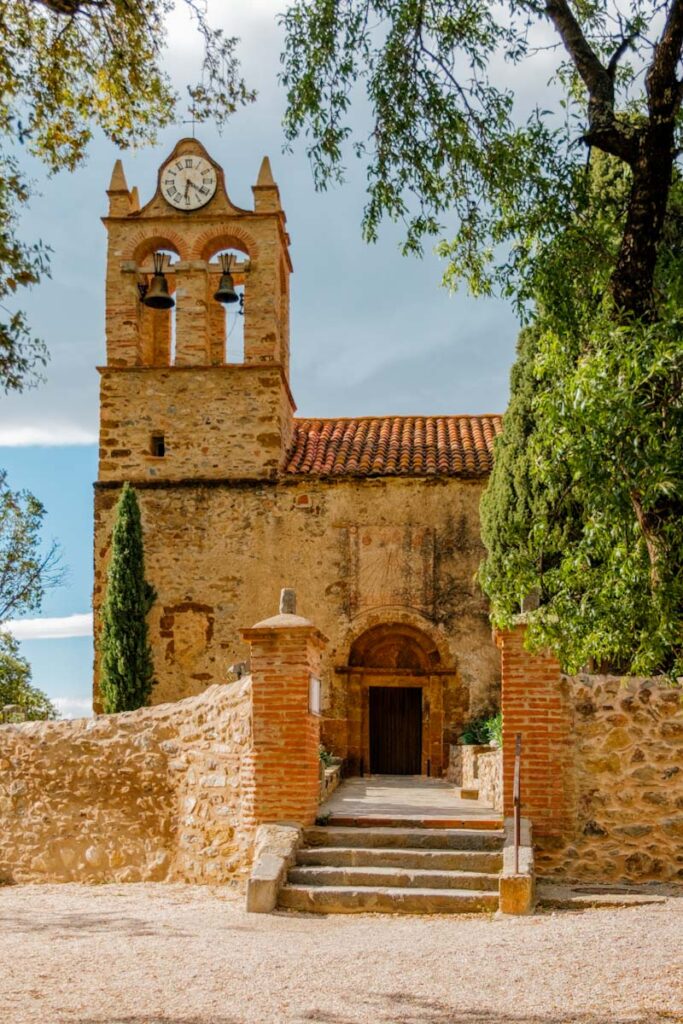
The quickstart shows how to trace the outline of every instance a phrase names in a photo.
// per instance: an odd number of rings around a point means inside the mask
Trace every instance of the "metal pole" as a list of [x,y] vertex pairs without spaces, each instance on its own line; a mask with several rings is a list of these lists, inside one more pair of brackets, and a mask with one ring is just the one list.
[[520,779],[521,757],[521,734],[517,733],[515,739],[515,753],[513,787],[514,844],[514,873],[519,874],[519,853],[521,822],[521,784]]

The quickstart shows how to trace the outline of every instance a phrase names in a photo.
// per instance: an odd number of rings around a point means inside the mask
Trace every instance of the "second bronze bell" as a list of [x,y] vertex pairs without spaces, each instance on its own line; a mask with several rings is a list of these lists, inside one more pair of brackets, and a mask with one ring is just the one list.
[[170,293],[166,276],[163,272],[164,258],[164,254],[155,252],[153,255],[154,265],[154,271],[152,280],[142,300],[147,307],[154,309],[170,309],[176,304]]
[[224,304],[231,304],[239,301],[239,296],[235,289],[233,277],[230,272],[233,259],[232,254],[221,254],[221,261],[222,273],[218,288],[213,297],[217,301]]

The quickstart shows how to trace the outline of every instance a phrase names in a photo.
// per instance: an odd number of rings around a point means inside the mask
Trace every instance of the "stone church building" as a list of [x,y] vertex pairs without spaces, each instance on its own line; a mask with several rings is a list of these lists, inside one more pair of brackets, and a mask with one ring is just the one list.
[[[229,678],[229,667],[248,656],[239,633],[275,606],[281,585],[296,588],[301,614],[311,617],[329,639],[322,665],[322,738],[329,750],[345,758],[348,771],[443,775],[449,750],[467,718],[491,706],[499,690],[500,658],[491,638],[486,602],[474,579],[482,554],[478,505],[492,465],[492,445],[502,426],[499,415],[405,416],[299,419],[290,385],[289,278],[292,271],[286,218],[267,157],[253,187],[254,209],[240,209],[229,199],[223,171],[196,139],[182,139],[160,169],[154,195],[143,207],[117,161],[109,188],[105,366],[101,366],[100,472],[95,488],[95,622],[103,599],[115,504],[124,481],[133,483],[142,509],[147,576],[158,594],[149,618],[157,681],[152,702],[176,701]],[[226,334],[225,305],[213,298],[228,267],[235,289],[243,290],[244,356],[237,362]],[[174,299],[174,308],[151,308],[146,300],[155,292]]]

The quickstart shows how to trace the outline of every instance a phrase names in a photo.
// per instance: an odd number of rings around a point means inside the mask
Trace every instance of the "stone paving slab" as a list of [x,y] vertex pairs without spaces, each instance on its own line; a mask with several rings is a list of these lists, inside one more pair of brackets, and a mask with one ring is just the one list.
[[319,815],[330,816],[330,823],[353,826],[385,826],[394,822],[426,827],[467,828],[500,828],[502,815],[480,800],[462,799],[459,788],[444,780],[412,776],[367,776],[362,778],[345,779],[328,800],[321,805]]
[[643,906],[665,903],[672,895],[683,899],[683,887],[665,886],[640,886],[632,885],[620,887],[615,885],[601,885],[589,886],[585,884],[557,883],[539,880],[537,884],[537,909],[578,910]]

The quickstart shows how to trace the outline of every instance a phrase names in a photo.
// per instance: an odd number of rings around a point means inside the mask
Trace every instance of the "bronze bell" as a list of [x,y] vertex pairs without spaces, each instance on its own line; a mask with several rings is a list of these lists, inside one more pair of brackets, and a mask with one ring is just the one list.
[[164,253],[153,253],[154,267],[154,271],[152,280],[143,298],[143,303],[148,307],[155,309],[170,309],[175,305],[175,301],[170,294],[166,277],[163,271]]
[[239,296],[235,289],[233,277],[230,272],[233,258],[231,254],[221,254],[222,273],[218,288],[214,295],[214,299],[219,302],[225,304],[231,304],[239,301]]

